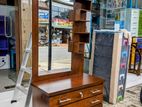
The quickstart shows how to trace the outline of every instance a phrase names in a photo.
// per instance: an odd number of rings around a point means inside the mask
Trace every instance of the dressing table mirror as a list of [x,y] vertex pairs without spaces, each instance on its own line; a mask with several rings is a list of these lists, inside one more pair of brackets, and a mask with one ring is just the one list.
[[[89,22],[88,16],[88,12],[92,11],[91,10],[91,4],[92,4],[91,0],[76,0],[74,1],[72,10],[70,13],[70,20],[71,20],[73,24],[72,29],[72,36],[68,38],[68,45],[65,46],[65,48],[61,48],[62,50],[63,54],[61,55],[61,53],[57,52],[56,52],[55,48],[56,48],[58,51],[60,47],[55,47],[53,46],[53,35],[54,37],[53,31],[56,28],[53,28],[53,18],[51,14],[52,6],[53,8],[52,3],[50,0],[47,4],[49,8],[49,23],[47,22],[49,25],[48,30],[46,29],[47,34],[48,38],[49,39],[46,47],[45,48],[46,52],[43,52],[42,48],[43,48],[39,42],[39,33],[41,36],[43,31],[38,27],[42,28],[41,23],[39,19],[39,1],[37,0],[32,0],[32,81],[33,103],[33,107],[93,107],[102,107],[103,97],[103,82],[104,82],[101,78],[94,76],[89,75],[84,73],[84,53],[85,43],[89,43],[89,39],[90,33],[89,33],[87,24],[85,24]],[[63,55],[65,58],[65,54],[67,54],[69,62],[68,66],[66,61],[63,65],[62,60],[61,60],[58,62],[53,58],[54,56],[60,59]],[[47,51],[47,55],[48,56],[41,55],[41,52],[42,53],[46,54]],[[57,64],[58,63],[58,67],[53,65],[56,63]],[[61,62],[61,64],[59,64],[59,62]],[[41,58],[38,57],[43,57]]]

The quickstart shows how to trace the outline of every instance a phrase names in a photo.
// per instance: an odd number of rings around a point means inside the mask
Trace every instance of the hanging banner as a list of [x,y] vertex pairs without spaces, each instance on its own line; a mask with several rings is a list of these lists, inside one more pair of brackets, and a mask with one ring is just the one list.
[[56,28],[64,28],[71,29],[73,24],[72,22],[67,19],[63,19],[55,18],[52,20],[52,26]]

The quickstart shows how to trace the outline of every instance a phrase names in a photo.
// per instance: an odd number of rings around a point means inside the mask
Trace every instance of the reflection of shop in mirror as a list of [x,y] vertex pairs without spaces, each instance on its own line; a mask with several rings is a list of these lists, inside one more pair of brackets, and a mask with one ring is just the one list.
[[[69,5],[70,6],[62,6],[65,4],[61,3],[56,3],[52,2],[52,26],[50,27],[50,18],[49,16],[50,12],[48,8],[49,8],[49,5],[44,5],[48,3],[47,2],[41,1],[39,1],[39,34],[38,57],[39,76],[46,75],[55,73],[66,72],[71,71],[71,54],[72,53],[68,52],[68,38],[71,37],[72,26],[72,22],[69,21],[68,17],[68,13],[73,7]],[[52,30],[50,36],[49,31],[50,29]],[[50,43],[51,40],[51,45]],[[56,16],[55,14],[56,12]],[[51,39],[50,37],[51,35]],[[45,7],[46,6],[48,7]],[[63,14],[64,13],[66,14]],[[52,69],[49,69],[50,68]]]

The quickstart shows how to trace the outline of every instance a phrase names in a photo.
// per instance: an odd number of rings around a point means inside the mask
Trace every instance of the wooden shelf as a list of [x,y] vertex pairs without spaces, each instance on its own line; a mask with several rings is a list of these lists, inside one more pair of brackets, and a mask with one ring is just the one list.
[[85,12],[90,12],[90,10],[82,9],[80,9],[80,11]]
[[86,34],[90,35],[90,33],[88,32],[75,32],[75,34],[77,34],[86,35]]
[[68,45],[68,51],[74,53],[80,54],[84,54],[84,48],[85,42],[76,42],[70,41]]
[[84,47],[85,43],[83,42],[76,42],[74,43],[73,52],[80,54],[84,54]]
[[75,11],[75,15],[74,13],[75,17],[74,21],[85,21],[90,19],[87,19],[87,12],[91,12],[89,10],[83,9],[76,9]]
[[79,8],[89,10],[91,10],[92,4],[91,0],[75,0],[76,2],[76,7]]
[[90,20],[75,20],[75,22],[90,22]]

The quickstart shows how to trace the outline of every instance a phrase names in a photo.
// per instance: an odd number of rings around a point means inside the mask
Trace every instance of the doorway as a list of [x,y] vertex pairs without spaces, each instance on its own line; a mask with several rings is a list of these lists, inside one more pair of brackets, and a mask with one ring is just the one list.
[[17,0],[2,0],[4,1],[0,1],[0,93],[5,91],[10,90],[13,88],[14,88],[17,75],[16,71],[20,70],[19,69],[20,61],[20,37],[19,14],[20,13],[19,10],[20,6],[18,4],[19,1]]

